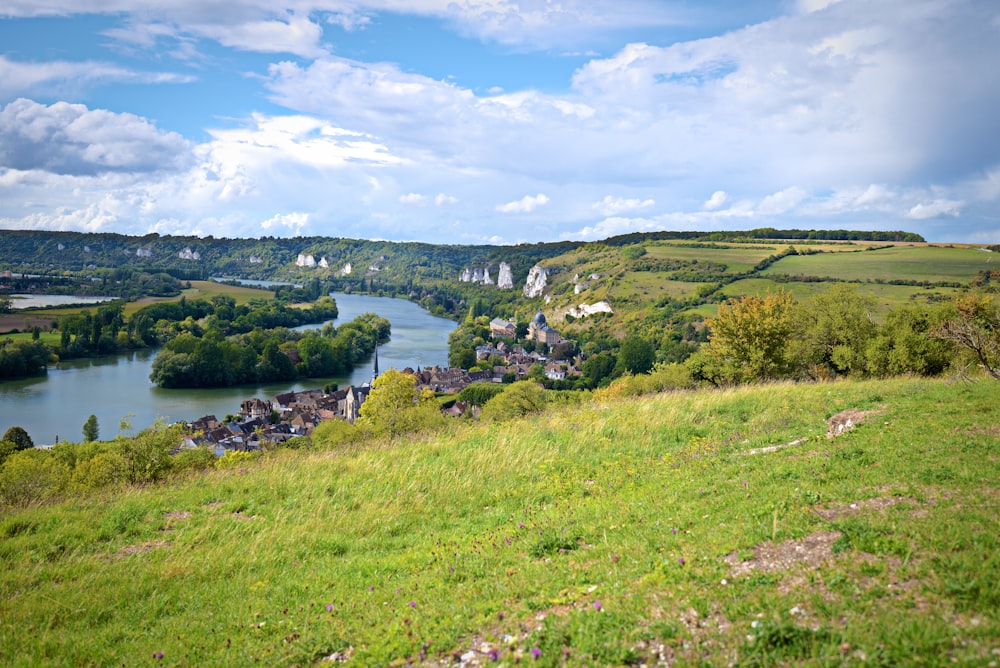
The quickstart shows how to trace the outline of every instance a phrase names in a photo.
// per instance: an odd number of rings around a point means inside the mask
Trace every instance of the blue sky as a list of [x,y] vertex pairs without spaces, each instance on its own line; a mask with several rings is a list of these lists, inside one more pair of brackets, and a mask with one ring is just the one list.
[[1000,244],[1000,7],[994,0],[678,0],[170,0],[7,0],[0,10],[0,228],[242,237],[317,235],[456,243],[510,243],[599,238],[635,231],[756,228],[907,229],[936,241]]

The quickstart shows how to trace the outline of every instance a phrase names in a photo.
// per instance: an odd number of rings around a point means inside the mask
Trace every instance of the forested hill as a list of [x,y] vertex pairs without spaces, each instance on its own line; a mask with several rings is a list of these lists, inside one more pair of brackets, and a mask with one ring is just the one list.
[[[309,257],[318,264],[324,260],[330,273],[340,273],[350,263],[354,277],[377,272],[383,281],[420,283],[456,280],[466,267],[509,264],[516,282],[522,282],[533,264],[560,255],[585,244],[571,241],[510,246],[476,245],[441,245],[413,242],[373,241],[324,237],[237,239],[150,234],[141,236],[101,233],[22,231],[0,230],[0,268],[19,272],[78,271],[88,268],[134,267],[153,272],[165,272],[182,279],[202,279],[214,276],[266,279],[294,276],[298,257]],[[882,241],[924,241],[919,235],[906,232],[798,230],[763,229],[744,231],[634,233],[610,238],[599,243],[616,246],[668,239],[685,239],[707,241],[733,241],[755,239],[788,239]]]
[[44,272],[49,271],[78,271],[88,268],[136,267],[152,272],[166,272],[182,279],[203,279],[213,276],[265,279],[294,275],[299,256],[309,256],[317,265],[325,259],[329,273],[339,273],[350,263],[354,276],[377,272],[381,279],[392,282],[455,281],[467,266],[507,262],[523,280],[531,266],[541,260],[562,254],[580,245],[575,242],[494,246],[435,245],[426,243],[375,241],[321,237],[239,239],[181,236],[101,234],[65,232],[11,231],[0,231],[0,270]]

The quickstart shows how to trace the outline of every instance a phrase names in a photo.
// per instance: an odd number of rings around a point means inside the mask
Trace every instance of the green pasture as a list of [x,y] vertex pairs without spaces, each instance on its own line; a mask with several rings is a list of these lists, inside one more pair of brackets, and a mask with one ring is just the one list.
[[[311,665],[326,660],[354,665],[454,665],[465,654],[468,665],[609,666],[640,665],[834,665],[989,664],[1000,639],[1000,430],[1000,406],[993,381],[893,380],[801,385],[783,384],[618,400],[608,397],[520,422],[464,426],[423,438],[274,453],[254,462],[161,485],[76,498],[45,507],[5,510],[0,525],[0,663],[6,666],[137,665]],[[863,412],[861,425],[834,440],[826,439],[827,418],[848,408]]]
[[683,297],[691,294],[704,283],[669,280],[662,274],[654,272],[627,272],[622,276],[615,279],[607,293],[607,297],[616,301],[623,300],[645,305],[656,302],[665,297]]
[[693,247],[689,245],[681,246],[674,243],[664,242],[644,244],[648,256],[659,259],[678,259],[689,260],[708,261],[726,265],[728,272],[733,273],[749,271],[760,261],[781,251],[787,245],[756,245],[741,247],[729,248]]
[[[926,304],[949,300],[961,290],[948,287],[928,287],[885,284],[853,284],[861,293],[872,295],[876,301],[876,313],[882,313],[909,304],[919,303]],[[791,293],[797,301],[807,301],[827,290],[837,282],[780,282],[764,278],[741,279],[725,286],[719,292],[728,298],[738,298],[745,295],[761,296],[783,290]]]
[[908,280],[938,282],[969,282],[981,271],[997,268],[1000,260],[996,254],[969,247],[896,246],[888,248],[847,253],[786,256],[763,271],[762,275],[799,275],[823,277],[838,280]]

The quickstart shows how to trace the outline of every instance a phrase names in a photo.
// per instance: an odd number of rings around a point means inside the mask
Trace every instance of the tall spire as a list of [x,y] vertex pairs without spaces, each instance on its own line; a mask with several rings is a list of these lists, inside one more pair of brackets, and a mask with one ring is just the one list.
[[374,357],[371,382],[374,384],[374,381],[378,378],[379,374],[378,359],[378,344],[376,343],[374,354]]

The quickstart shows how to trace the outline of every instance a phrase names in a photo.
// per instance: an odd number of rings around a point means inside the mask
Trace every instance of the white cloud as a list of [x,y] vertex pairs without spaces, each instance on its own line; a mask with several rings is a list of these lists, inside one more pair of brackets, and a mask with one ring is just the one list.
[[651,207],[655,205],[655,200],[652,199],[624,198],[607,195],[600,201],[593,203],[592,208],[605,216],[612,216],[623,213]]
[[403,205],[422,207],[426,205],[427,199],[424,195],[416,193],[410,193],[405,195],[400,196],[399,200]]
[[544,206],[548,204],[550,200],[545,194],[541,193],[535,196],[526,195],[519,200],[513,201],[496,207],[497,211],[503,213],[530,213],[540,206]]
[[766,197],[761,201],[756,210],[759,215],[774,215],[786,213],[794,209],[801,202],[808,197],[808,193],[800,187],[790,187]]
[[140,72],[109,63],[91,61],[73,62],[63,61],[33,62],[20,62],[0,55],[0,100],[41,93],[65,95],[73,95],[86,86],[101,83],[165,84],[187,83],[194,80],[192,76],[163,72]]
[[306,227],[309,221],[309,215],[305,213],[294,212],[289,214],[277,214],[271,218],[262,222],[260,225],[262,229],[272,232],[284,228],[292,232],[293,235],[300,235],[303,228]]
[[452,204],[456,204],[459,200],[456,197],[442,193],[437,194],[434,200],[435,206],[439,207]]
[[923,220],[942,217],[955,217],[959,216],[965,203],[961,201],[942,199],[938,199],[924,203],[920,203],[914,206],[906,213],[906,217],[915,220]]
[[91,110],[83,105],[60,102],[47,106],[22,98],[7,104],[0,113],[0,166],[20,170],[40,170],[63,174],[94,174],[107,171],[128,172],[145,172],[180,169],[191,160],[190,145],[178,134],[159,130],[147,120],[131,114],[118,114],[103,110]]
[[726,192],[721,190],[716,190],[709,199],[704,202],[703,208],[707,210],[715,210],[720,208],[728,200],[728,196]]

